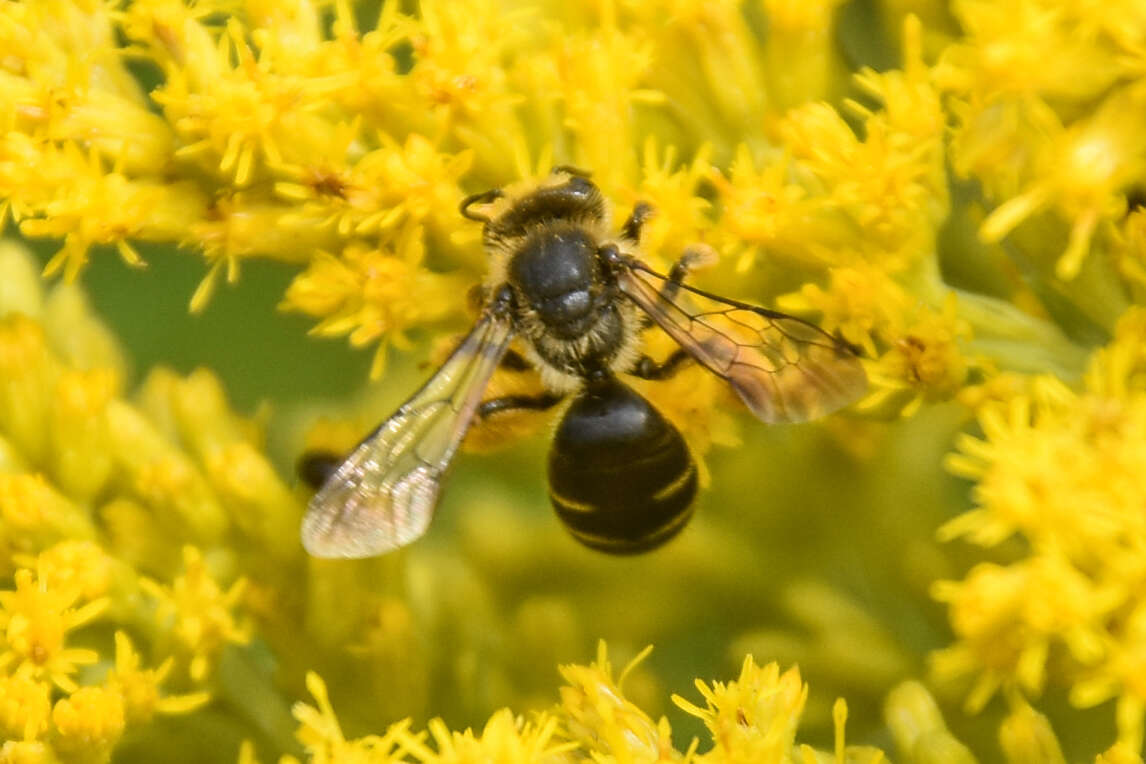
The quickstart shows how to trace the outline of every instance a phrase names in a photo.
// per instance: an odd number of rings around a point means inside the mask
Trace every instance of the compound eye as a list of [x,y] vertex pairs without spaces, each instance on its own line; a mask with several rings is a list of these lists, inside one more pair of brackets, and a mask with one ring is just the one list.
[[587,197],[595,191],[595,187],[593,183],[585,177],[581,176],[572,176],[566,185],[568,190],[580,197]]
[[610,243],[602,246],[598,249],[598,256],[606,263],[610,265],[619,265],[623,263],[623,259],[618,248],[615,244]]

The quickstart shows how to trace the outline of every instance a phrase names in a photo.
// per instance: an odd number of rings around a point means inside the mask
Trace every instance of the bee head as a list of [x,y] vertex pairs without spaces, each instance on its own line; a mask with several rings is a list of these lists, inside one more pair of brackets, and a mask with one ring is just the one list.
[[525,238],[511,260],[509,267],[510,282],[542,322],[560,337],[579,337],[595,319],[596,286],[600,279],[600,267],[596,254],[598,245],[588,233],[578,226],[562,225],[537,229]]

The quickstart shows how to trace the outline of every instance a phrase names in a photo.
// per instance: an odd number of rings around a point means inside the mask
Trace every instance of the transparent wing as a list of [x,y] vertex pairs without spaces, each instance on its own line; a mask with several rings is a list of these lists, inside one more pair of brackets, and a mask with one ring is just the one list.
[[481,319],[430,380],[367,438],[348,457],[313,496],[302,524],[302,544],[312,556],[327,558],[359,558],[377,555],[406,545],[424,534],[432,516],[444,473],[468,429],[490,376],[504,353],[512,334],[509,319],[488,315]]
[[681,284],[682,293],[667,298],[661,291],[669,280],[633,260],[619,275],[620,289],[636,303],[694,359],[729,383],[757,418],[769,423],[793,423],[820,417],[856,401],[866,390],[867,379],[855,349],[810,323],[796,317],[730,300]]

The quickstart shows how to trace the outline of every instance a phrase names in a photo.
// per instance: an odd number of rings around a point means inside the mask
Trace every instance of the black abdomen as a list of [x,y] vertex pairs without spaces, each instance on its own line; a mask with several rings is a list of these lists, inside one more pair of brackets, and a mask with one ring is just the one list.
[[696,467],[679,431],[636,392],[612,377],[592,383],[575,399],[559,425],[549,455],[550,498],[560,519],[575,538],[594,549],[619,554],[642,552],[657,547],[676,535],[691,517],[691,504],[697,489]]

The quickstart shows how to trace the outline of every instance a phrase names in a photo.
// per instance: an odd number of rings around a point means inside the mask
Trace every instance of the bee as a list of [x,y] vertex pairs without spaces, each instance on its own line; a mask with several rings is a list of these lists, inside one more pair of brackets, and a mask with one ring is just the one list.
[[[642,228],[653,210],[639,202],[617,232],[612,229],[609,208],[598,187],[580,169],[557,167],[547,179],[526,192],[495,189],[466,198],[459,213],[483,226],[482,239],[489,258],[488,275],[481,287],[481,312],[471,330],[424,385],[337,465],[322,455],[304,457],[304,465],[320,483],[302,523],[302,543],[311,556],[360,559],[403,547],[423,535],[431,521],[447,469],[473,420],[517,409],[544,410],[569,400],[555,431],[548,457],[549,497],[558,517],[577,540],[594,549],[621,554],[641,552],[658,547],[680,532],[690,518],[698,483],[696,463],[678,429],[623,380],[624,375],[664,380],[694,361],[726,381],[756,417],[767,423],[800,422],[824,415],[857,400],[868,384],[855,347],[800,318],[712,294],[683,282],[699,258],[696,250],[687,251],[664,276],[644,264],[638,247]],[[499,365],[530,366],[539,371],[545,393],[482,399],[487,383]],[[641,353],[641,334],[655,323],[679,345],[660,363]],[[509,348],[516,337],[524,354]]]

